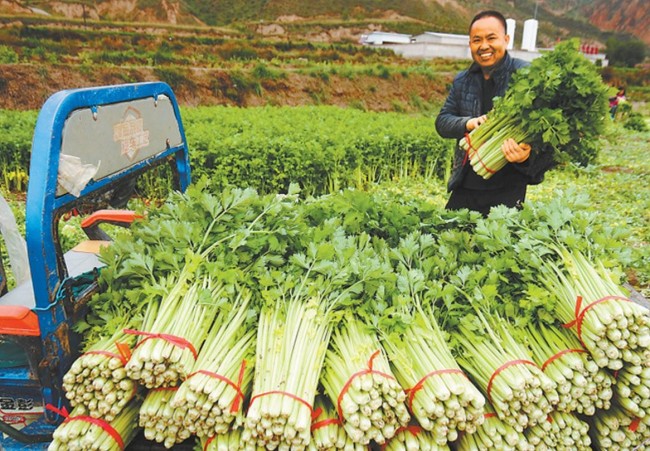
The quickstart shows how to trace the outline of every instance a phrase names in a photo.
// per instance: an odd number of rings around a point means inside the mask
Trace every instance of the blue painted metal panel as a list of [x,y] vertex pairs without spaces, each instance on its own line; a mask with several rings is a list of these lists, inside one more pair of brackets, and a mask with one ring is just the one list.
[[[0,392],[8,393],[7,398],[25,395],[41,406],[48,403],[58,406],[67,403],[61,391],[61,379],[71,361],[71,356],[75,353],[73,337],[70,331],[71,319],[60,301],[64,294],[61,290],[68,276],[58,238],[58,224],[60,217],[82,199],[109,189],[162,161],[173,158],[179,190],[184,191],[190,183],[189,157],[186,138],[175,95],[166,83],[151,82],[60,91],[51,96],[45,103],[40,111],[34,133],[26,208],[26,236],[35,302],[40,327],[42,352],[46,366],[40,365],[38,381],[34,379],[35,365],[0,370]],[[67,120],[76,111],[90,108],[94,113],[103,106],[108,107],[140,99],[163,99],[162,95],[170,99],[182,143],[162,149],[154,155],[98,180],[93,180],[82,189],[79,197],[66,193],[57,195],[57,181],[62,144]],[[61,420],[56,413],[48,412],[22,431],[31,434],[51,433],[55,423]],[[0,449],[46,449],[46,445],[22,445],[13,440],[3,439],[0,433]],[[88,145],[98,145],[92,137],[88,136]]]
[[[77,198],[70,194],[56,197],[57,181],[59,169],[60,148],[65,121],[74,110],[105,104],[112,104],[138,98],[168,96],[172,101],[184,143],[186,142],[183,126],[175,97],[170,87],[163,83],[155,82],[61,91],[55,94],[46,101],[39,114],[34,134],[26,210],[26,236],[37,308],[45,309],[53,302],[57,287],[64,275],[63,268],[58,268],[57,254],[61,259],[54,228],[57,212],[67,205],[76,202]],[[185,143],[185,149],[173,148],[155,157],[155,160],[166,158],[169,154],[180,153],[176,161],[182,191],[189,185],[190,179],[189,159]],[[81,192],[81,198],[101,189],[119,179],[127,177],[145,165],[152,164],[150,159],[136,165],[119,174],[89,185]],[[60,323],[63,318],[56,315],[49,321],[44,321],[47,329],[51,330],[52,326]]]

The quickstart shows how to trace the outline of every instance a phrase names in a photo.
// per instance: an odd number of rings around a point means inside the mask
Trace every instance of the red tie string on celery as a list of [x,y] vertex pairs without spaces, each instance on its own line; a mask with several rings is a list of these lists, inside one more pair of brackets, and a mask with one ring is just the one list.
[[367,448],[359,444],[355,444],[345,430],[341,421],[337,416],[335,407],[325,395],[318,395],[315,399],[314,407],[319,413],[318,417],[314,418],[310,429],[311,435],[311,440],[308,449],[317,450],[344,449],[352,451],[365,451]]
[[207,451],[207,450],[212,442],[214,441],[217,436],[216,435],[212,435],[214,436],[209,437],[206,441],[203,447],[203,451]]
[[557,384],[559,397],[555,409],[562,412],[583,414],[587,416],[594,415],[598,409],[609,409],[611,402],[614,380],[611,374],[598,366],[590,354],[581,344],[579,339],[573,331],[540,322],[534,324],[530,324],[523,329],[524,335],[523,340],[528,343],[533,359],[541,368],[544,373]]
[[341,407],[341,403],[344,396],[348,391],[355,378],[359,377],[366,374],[377,374],[390,379],[395,379],[393,375],[389,374],[379,371],[374,370],[373,366],[373,362],[376,357],[380,354],[380,350],[376,350],[369,359],[367,364],[367,368],[356,373],[352,374],[343,387],[337,399],[337,412],[341,420],[345,419]]
[[342,426],[341,421],[337,418],[328,418],[323,420],[313,423],[311,427],[311,431],[314,432],[314,431],[327,426],[331,425]]
[[555,354],[548,359],[543,363],[541,367],[542,371],[543,371],[554,361],[558,359],[564,355],[571,353],[586,353],[588,352],[584,349],[566,349],[564,350],[559,352]]
[[139,336],[144,336],[145,338],[138,343],[134,349],[136,349],[148,340],[155,339],[161,339],[169,343],[179,347],[183,349],[189,349],[196,360],[198,354],[195,348],[192,343],[182,337],[177,336],[169,334],[161,333],[154,333],[129,329],[125,329],[123,333]]
[[537,367],[535,363],[531,361],[522,359],[517,359],[515,360],[509,361],[505,363],[496,369],[492,374],[489,380],[487,387],[486,393],[490,402],[492,402],[491,393],[492,387],[495,379],[501,372],[510,367],[514,365],[522,364]]
[[403,426],[399,428],[396,432],[396,435],[400,433],[405,431],[417,436],[417,435],[423,431],[423,430],[420,426],[414,425],[406,425],[408,426]]
[[116,341],[115,345],[118,351],[122,357],[124,361],[125,366],[126,364],[130,358],[132,353],[131,348],[127,343],[117,342]]
[[207,370],[199,370],[189,375],[186,380],[197,374],[202,374],[207,376],[224,382],[234,388],[236,392],[236,395],[231,405],[230,412],[234,413],[238,411],[244,398],[244,394],[241,390],[246,366],[246,361],[242,359],[242,362],[239,373],[238,378],[236,383],[224,376]]
[[63,388],[71,406],[76,409],[77,413],[108,421],[112,421],[135,395],[139,385],[129,378],[125,369],[128,362],[128,355],[123,352],[121,348],[129,348],[128,343],[135,343],[135,338],[126,336],[123,332],[122,328],[118,328],[112,336],[101,339],[91,346],[78,358],[74,362],[63,378]]
[[627,302],[631,302],[630,299],[620,296],[607,296],[599,299],[589,304],[583,309],[582,308],[583,297],[577,295],[575,307],[575,319],[568,323],[563,324],[563,327],[570,328],[576,326],[577,335],[584,347],[586,347],[582,337],[582,327],[585,315],[592,308],[601,303],[614,300]]
[[102,350],[92,350],[84,353],[81,355],[101,355],[117,359],[124,365],[126,364],[128,360],[123,354],[119,354],[108,351]]
[[413,399],[416,393],[423,388],[425,383],[427,379],[433,376],[441,374],[460,374],[466,377],[465,373],[461,370],[456,368],[446,369],[432,371],[423,377],[412,387],[404,390],[407,394],[407,403],[408,407],[412,410]]
[[465,139],[467,144],[467,148],[465,154],[462,165],[464,166],[467,162],[475,159],[481,165],[484,170],[489,176],[493,175],[499,171],[491,169],[487,166],[480,154],[479,151],[480,146],[476,148],[473,147],[469,133],[465,133]]
[[544,285],[556,295],[559,301],[554,313],[567,329],[575,327],[576,336],[599,367],[615,371],[629,365],[639,368],[645,362],[650,361],[650,312],[644,307],[628,299],[626,291],[600,260],[592,262],[578,250],[568,248],[564,245],[550,246],[558,255],[558,261],[547,259],[542,266],[541,279]]
[[60,415],[65,419],[53,433],[53,440],[51,444],[55,449],[91,449],[90,446],[106,446],[106,448],[124,450],[125,446],[135,435],[139,403],[132,403],[123,410],[117,418],[110,422],[85,415],[77,415],[74,410],[70,413],[64,408],[59,409],[49,403],[45,408]]
[[66,407],[65,406],[61,408],[60,409],[55,406],[51,404],[46,404],[45,409],[53,412],[66,419],[69,417],[69,412],[68,412]]
[[547,415],[559,401],[557,383],[544,373],[534,361],[530,350],[519,340],[513,336],[513,326],[497,315],[492,316],[490,322],[481,312],[477,310],[485,327],[485,335],[477,337],[477,332],[466,330],[462,324],[457,338],[461,347],[458,358],[462,367],[485,394],[489,405],[494,409],[501,421],[520,433],[525,429],[546,420]]
[[470,140],[469,133],[465,133],[465,139],[467,143],[468,148],[465,150],[464,157],[462,162],[462,166],[463,166],[467,163],[471,156],[470,154],[472,150],[474,150]]
[[380,445],[392,438],[399,427],[408,424],[411,418],[406,402],[406,394],[394,375],[387,357],[376,333],[358,318],[350,318],[334,332],[331,343],[326,355],[325,370],[321,377],[321,382],[327,395],[334,405],[345,430],[354,443],[366,446],[373,440]]

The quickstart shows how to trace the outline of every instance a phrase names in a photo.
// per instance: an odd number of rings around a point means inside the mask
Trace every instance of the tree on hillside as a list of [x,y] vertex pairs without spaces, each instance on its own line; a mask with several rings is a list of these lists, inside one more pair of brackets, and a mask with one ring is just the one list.
[[620,66],[633,67],[644,60],[646,52],[646,45],[641,41],[636,39],[622,40],[612,37],[607,40],[606,47],[607,56],[610,64],[614,66]]

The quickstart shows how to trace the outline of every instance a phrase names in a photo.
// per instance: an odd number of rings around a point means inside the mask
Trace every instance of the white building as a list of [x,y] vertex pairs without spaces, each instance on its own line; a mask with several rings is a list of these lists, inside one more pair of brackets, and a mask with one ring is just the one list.
[[430,32],[426,32],[424,33],[413,37],[413,42],[416,43],[442,44],[449,45],[462,45],[467,46],[469,42],[469,35],[451,34],[446,33]]
[[369,34],[361,35],[360,42],[362,44],[374,45],[393,44],[407,44],[413,41],[411,35],[396,33],[384,32],[380,32],[376,31]]
[[421,58],[425,59],[434,57],[451,58],[471,58],[471,54],[468,46],[469,40],[469,36],[465,35],[433,32],[426,32],[415,36],[410,44],[403,46],[397,46],[393,47],[395,52],[407,58]]
[[538,21],[535,19],[529,19],[524,22],[524,27],[521,46],[522,50],[525,50],[533,52],[536,51],[536,45],[538,26]]

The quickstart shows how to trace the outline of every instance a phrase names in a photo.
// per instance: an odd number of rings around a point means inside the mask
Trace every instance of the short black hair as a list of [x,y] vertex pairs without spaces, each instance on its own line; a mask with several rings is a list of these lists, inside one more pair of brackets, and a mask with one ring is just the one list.
[[497,19],[502,23],[505,32],[507,35],[507,23],[505,18],[503,14],[497,11],[493,10],[486,10],[477,14],[472,20],[469,27],[470,33],[472,27],[475,22],[481,19],[489,17],[493,17]]

